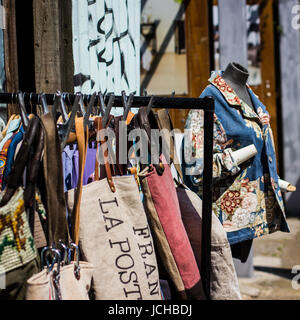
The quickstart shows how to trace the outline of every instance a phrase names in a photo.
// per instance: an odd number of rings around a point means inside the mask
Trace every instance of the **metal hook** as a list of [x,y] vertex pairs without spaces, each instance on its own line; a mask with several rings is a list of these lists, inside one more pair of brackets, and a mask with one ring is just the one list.
[[[41,265],[42,269],[43,269],[45,265],[44,262],[46,259],[47,268],[47,272],[53,271],[52,270],[54,266],[56,262],[57,264],[57,274],[61,273],[60,272],[60,264],[61,258],[60,253],[57,249],[49,247],[44,247],[41,253]],[[44,258],[45,253],[46,251],[49,255],[49,252],[54,252],[54,257],[51,265],[49,264],[47,259]]]
[[70,242],[70,250],[75,249],[76,253],[76,261],[74,267],[74,273],[77,280],[79,280],[80,276],[80,272],[79,257],[79,247],[74,243]]
[[148,104],[147,109],[147,114],[149,115],[150,112],[154,101],[154,96],[152,95]]

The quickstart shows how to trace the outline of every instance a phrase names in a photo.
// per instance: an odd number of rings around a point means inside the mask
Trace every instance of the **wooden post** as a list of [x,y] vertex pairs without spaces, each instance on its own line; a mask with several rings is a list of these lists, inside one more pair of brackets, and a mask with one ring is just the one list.
[[209,1],[205,0],[191,0],[186,11],[186,39],[187,57],[188,79],[188,84],[189,96],[194,97],[198,97],[208,84],[208,79],[210,75],[210,36],[213,37],[209,33]]
[[35,66],[36,88],[37,92],[44,92],[51,93],[57,90],[66,91],[73,91],[73,70],[72,47],[72,29],[71,19],[72,15],[71,6],[71,0],[62,1],[58,0],[33,0],[34,30],[35,62]]
[[[279,0],[279,18],[282,31],[280,39],[280,59],[281,81],[281,94],[282,116],[283,139],[284,169],[284,179],[295,185],[298,184],[297,192],[291,194],[287,193],[286,198],[293,197],[295,201],[295,205],[294,209],[296,214],[299,215],[299,204],[300,184],[300,125],[300,117],[299,113],[300,107],[300,45],[299,22],[299,4],[298,0]],[[289,211],[289,200],[287,206]]]
[[[17,47],[16,30],[16,19],[15,4],[15,0],[3,0],[3,5],[5,9],[6,21],[6,29],[4,29],[4,53],[5,63],[6,83],[5,90],[8,92],[17,92],[19,84],[18,71]],[[7,114],[8,118],[13,114],[19,113],[19,108],[15,105],[9,104],[7,110]]]
[[218,0],[219,8],[219,23],[220,45],[220,68],[224,71],[229,62],[237,62],[246,68],[247,68],[248,64],[247,51],[247,27],[246,4],[246,0]]
[[[246,68],[248,67],[247,44],[247,25],[246,4],[246,0],[234,1],[236,0],[218,0],[219,8],[219,22],[220,44],[220,67],[223,71],[230,62],[237,62]],[[249,256],[246,262],[242,263],[237,259],[233,259],[236,271],[239,277],[252,277],[254,273],[253,260],[253,247],[250,251]]]

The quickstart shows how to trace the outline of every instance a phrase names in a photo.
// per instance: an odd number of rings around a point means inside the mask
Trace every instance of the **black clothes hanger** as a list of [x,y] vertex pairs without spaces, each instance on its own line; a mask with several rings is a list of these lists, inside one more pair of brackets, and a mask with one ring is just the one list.
[[100,116],[104,117],[105,113],[105,106],[104,97],[101,91],[98,93],[100,105],[99,103],[100,110],[99,115]]
[[88,126],[89,122],[89,118],[92,113],[96,98],[97,94],[98,93],[94,92],[90,99],[90,100],[88,104],[87,110],[84,116],[84,128],[86,128]]
[[148,104],[147,109],[147,114],[149,115],[150,112],[153,104],[154,102],[154,96],[152,95]]
[[81,93],[77,93],[80,95],[79,106],[79,113],[84,117],[86,112],[84,104],[83,98]]
[[59,126],[59,134],[61,138],[61,149],[63,150],[66,145],[69,134],[74,125],[75,117],[78,109],[78,105],[81,95],[77,94],[76,94],[74,102],[72,107],[72,111],[70,117],[67,122]]
[[20,90],[17,95],[18,101],[20,107],[20,111],[21,119],[24,130],[26,130],[28,126],[29,122],[29,120],[26,109],[24,101],[24,95]]
[[127,117],[131,107],[133,101],[134,95],[131,93],[129,96],[128,101],[126,101],[126,95],[125,91],[122,91],[123,102],[124,108],[123,121],[126,121]]
[[115,99],[115,95],[113,94],[112,94],[109,96],[109,100],[106,108],[105,111],[104,118],[103,116],[102,122],[103,128],[105,128],[108,121],[108,120],[110,113],[111,110]]
[[39,96],[39,101],[41,102],[42,112],[44,114],[45,114],[49,113],[49,109],[47,104],[46,97],[45,93],[41,93]]
[[55,120],[56,118],[57,108],[57,106],[60,112],[62,117],[63,123],[66,123],[68,120],[68,115],[66,110],[66,106],[65,105],[64,100],[60,92],[58,90],[57,93],[55,95],[55,99],[53,107],[53,116]]

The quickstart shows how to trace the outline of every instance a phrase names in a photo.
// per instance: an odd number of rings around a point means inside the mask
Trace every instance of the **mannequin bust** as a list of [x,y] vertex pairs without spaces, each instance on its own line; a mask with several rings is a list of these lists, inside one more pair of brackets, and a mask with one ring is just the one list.
[[253,108],[253,104],[246,85],[249,74],[248,70],[239,64],[235,62],[230,62],[232,63],[229,63],[223,74],[223,78],[233,89],[241,100],[242,100],[248,105]]

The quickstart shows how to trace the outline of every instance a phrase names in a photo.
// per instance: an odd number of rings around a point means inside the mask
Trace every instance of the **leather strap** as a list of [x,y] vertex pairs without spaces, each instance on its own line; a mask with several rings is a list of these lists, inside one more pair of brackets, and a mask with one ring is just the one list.
[[[106,175],[111,191],[114,192],[116,191],[114,183],[112,177],[111,169],[109,161],[109,157],[107,145],[106,138],[102,129],[103,129],[102,123],[102,119],[100,117],[95,119],[95,127],[100,136],[100,149],[101,149],[104,161]],[[96,168],[96,169],[95,176],[97,171],[98,173],[98,168]],[[98,146],[97,148],[97,155],[98,153]],[[98,175],[97,178],[99,179]]]
[[65,204],[63,177],[62,162],[60,144],[57,129],[52,115],[50,112],[41,116],[41,120],[45,134],[45,138],[43,162],[46,190],[46,203],[48,223],[48,242],[50,246],[54,244],[58,245],[59,241],[68,242],[70,238],[67,224],[66,213],[66,202]]
[[75,192],[74,203],[72,212],[73,230],[73,241],[77,246],[79,242],[79,236],[80,214],[80,207],[82,192],[83,181],[83,177],[86,159],[88,140],[88,128],[84,129],[84,121],[83,117],[78,117],[76,114],[75,123],[75,127],[78,147],[79,155],[79,175],[77,185]]
[[26,184],[24,192],[24,204],[26,208],[34,208],[35,191],[37,178],[41,163],[42,159],[42,155],[44,148],[44,143],[45,135],[44,131],[41,127],[41,123],[34,139],[34,153],[31,158],[30,156],[28,168],[26,175]]

